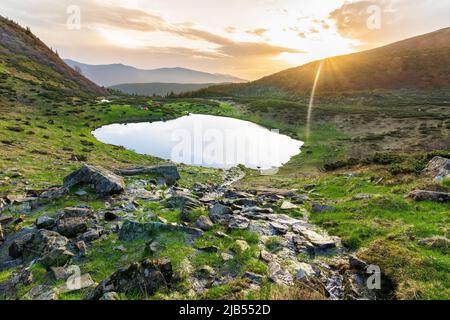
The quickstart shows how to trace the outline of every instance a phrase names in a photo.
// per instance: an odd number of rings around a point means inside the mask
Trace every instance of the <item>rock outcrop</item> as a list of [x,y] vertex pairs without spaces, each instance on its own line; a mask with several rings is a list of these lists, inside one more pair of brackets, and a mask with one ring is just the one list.
[[170,282],[171,282],[173,275],[172,265],[169,259],[164,258],[157,260],[151,260],[147,259],[143,261],[130,264],[130,265],[118,271],[100,283],[87,298],[90,300],[98,300],[105,296],[108,293],[132,293],[144,296],[148,296],[159,290],[167,289]]
[[94,190],[100,194],[116,194],[121,192],[124,190],[125,184],[123,178],[103,168],[89,165],[84,165],[82,168],[72,173],[64,178],[64,187],[69,188],[77,185],[86,184],[90,185]]

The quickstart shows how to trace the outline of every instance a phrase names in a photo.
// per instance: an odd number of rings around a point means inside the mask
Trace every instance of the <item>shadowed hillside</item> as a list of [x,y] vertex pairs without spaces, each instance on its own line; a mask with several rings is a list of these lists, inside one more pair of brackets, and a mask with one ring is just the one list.
[[68,95],[104,94],[105,90],[99,87],[78,73],[63,62],[56,53],[46,46],[43,42],[33,35],[29,29],[25,29],[14,22],[0,16],[0,80],[2,93],[2,97],[8,96],[11,101],[18,99],[25,103],[33,94],[52,95],[60,94],[63,92]]
[[319,92],[334,92],[383,89],[389,90],[402,89],[442,89],[450,86],[450,27],[435,32],[405,40],[386,46],[363,52],[330,58],[283,71],[248,84],[221,86],[216,86],[199,92],[200,94],[209,95],[255,95],[272,94],[277,91],[299,94],[310,92],[319,66],[323,61],[322,70],[318,88]]

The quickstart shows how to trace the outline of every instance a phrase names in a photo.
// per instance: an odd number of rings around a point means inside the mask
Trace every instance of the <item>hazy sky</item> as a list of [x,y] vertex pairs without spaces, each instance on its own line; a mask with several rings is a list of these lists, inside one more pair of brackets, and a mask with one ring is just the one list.
[[[56,48],[62,57],[94,64],[122,63],[142,68],[175,67],[185,67],[213,73],[228,73],[250,80],[324,57],[359,51],[450,26],[450,0],[357,0],[353,1],[337,0],[131,0],[0,0],[0,13],[28,27],[51,47]],[[77,7],[80,13],[78,20]]]

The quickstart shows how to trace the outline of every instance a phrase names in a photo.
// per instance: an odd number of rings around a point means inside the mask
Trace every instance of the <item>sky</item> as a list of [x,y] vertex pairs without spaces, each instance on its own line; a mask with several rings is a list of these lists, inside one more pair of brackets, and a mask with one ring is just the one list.
[[314,0],[111,0],[0,0],[0,14],[31,28],[34,33],[63,57],[91,64],[120,63],[146,69],[165,67],[183,67],[213,73],[231,74],[247,80],[253,80],[292,67],[322,58],[365,50],[450,26],[450,0]]

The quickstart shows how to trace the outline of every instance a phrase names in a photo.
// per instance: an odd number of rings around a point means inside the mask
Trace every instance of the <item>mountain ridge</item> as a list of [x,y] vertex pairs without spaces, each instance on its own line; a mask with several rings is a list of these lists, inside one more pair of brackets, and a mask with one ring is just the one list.
[[94,65],[82,63],[71,59],[65,59],[64,61],[73,68],[79,68],[84,75],[92,81],[100,85],[108,87],[118,85],[140,83],[181,83],[185,84],[226,83],[245,82],[246,80],[229,75],[208,73],[180,67],[168,68],[170,67],[144,70],[131,66],[123,64],[112,64]]
[[332,57],[315,61],[279,72],[245,84],[237,84],[212,87],[199,91],[199,95],[263,95],[267,93],[272,93],[276,90],[292,94],[305,94],[311,91],[320,63],[322,67],[317,89],[318,92],[339,92],[372,90],[383,89],[387,90],[406,89],[440,89],[450,87],[450,28],[445,28],[433,32],[417,36],[365,51]]

